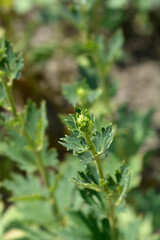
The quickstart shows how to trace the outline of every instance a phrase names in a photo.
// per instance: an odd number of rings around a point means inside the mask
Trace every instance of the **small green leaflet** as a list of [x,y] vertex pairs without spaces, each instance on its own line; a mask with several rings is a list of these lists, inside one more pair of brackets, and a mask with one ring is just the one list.
[[72,181],[73,182],[78,185],[84,188],[85,188],[96,191],[97,192],[101,192],[102,190],[100,186],[98,184],[99,180],[98,177],[99,179],[97,172],[96,167],[91,164],[88,164],[86,168],[86,173],[82,172],[79,172],[79,174],[78,178],[73,178]]
[[25,112],[22,120],[24,121],[24,128],[29,138],[33,141],[37,148],[37,149],[41,150],[43,148],[45,132],[48,123],[47,121],[45,104],[43,101],[41,104],[40,109],[37,109],[36,104],[29,100],[25,110]]
[[110,40],[108,50],[107,59],[106,59],[108,63],[112,63],[120,57],[122,53],[122,48],[124,41],[124,39],[123,34],[121,30],[118,30],[113,36]]
[[[8,121],[8,118],[7,121],[8,125],[3,127],[6,127],[8,135],[4,138],[0,138],[0,153],[1,155],[9,158],[13,161],[17,163],[17,165],[19,168],[28,172],[34,172],[37,168],[37,164],[35,151],[33,149],[33,145],[29,142],[28,141],[23,133],[20,126],[14,126],[14,130],[12,130],[13,126],[14,123]],[[49,144],[47,138],[42,137],[43,143],[43,145],[36,145],[38,146],[42,146],[42,149],[38,148],[39,153],[43,162],[44,166],[48,167],[48,166],[52,167],[56,167],[58,163],[56,150],[52,148],[49,149]]]
[[114,199],[114,203],[116,207],[117,206],[125,199],[128,189],[130,181],[130,173],[129,169],[126,165],[125,162],[122,162],[122,163],[119,170],[118,168],[115,173],[115,177],[112,177],[109,173],[108,175],[101,184],[102,186],[106,185],[110,191],[110,193]]
[[81,181],[83,180],[73,178],[72,181],[74,183],[81,187],[96,191],[97,192],[101,192],[101,188],[96,184],[92,182],[93,183],[88,183]]
[[36,168],[36,160],[35,162],[36,157],[35,154],[31,148],[29,150],[27,143],[27,142],[23,135],[22,135],[16,131],[16,127],[15,130],[8,130],[8,136],[3,139],[0,139],[0,154],[3,156],[7,157],[13,161],[17,163],[18,167],[23,170],[30,172],[34,171]]
[[12,85],[12,81],[15,79],[19,79],[20,77],[20,70],[22,69],[23,65],[23,60],[22,55],[15,52],[13,50],[12,46],[9,41],[8,41],[4,38],[3,37],[0,41],[0,68],[1,72],[3,72],[5,77],[8,79],[10,85]]
[[64,142],[60,142],[61,144],[67,148],[67,150],[73,150],[73,154],[76,155],[80,153],[82,153],[88,150],[88,147],[85,142],[83,138],[82,137],[74,136],[70,137],[72,136],[65,135],[65,138],[61,138],[61,140]]
[[82,211],[77,211],[79,212],[70,212],[71,226],[61,231],[59,235],[65,240],[95,240],[110,239],[110,229],[108,219],[104,218],[99,221],[96,218],[92,213],[88,214],[83,213]]
[[65,138],[61,138],[60,144],[61,144],[68,149],[66,150],[71,150],[73,151],[73,155],[78,156],[84,164],[88,164],[93,160],[93,156],[91,152],[90,152],[88,148],[89,148],[83,137],[78,136],[77,133],[73,132],[73,136],[71,136],[65,135]]
[[101,129],[101,133],[97,131],[96,132],[92,140],[95,146],[97,154],[100,155],[102,155],[102,157],[106,157],[107,155],[107,151],[109,148],[113,140],[114,134],[112,129],[112,125],[111,124],[105,128],[103,128]]
[[4,108],[6,108],[7,105],[8,107],[8,103],[6,93],[3,85],[1,81],[0,83],[0,106]]
[[12,180],[6,180],[3,182],[3,186],[7,187],[6,188],[14,193],[14,196],[10,199],[13,201],[28,201],[43,200],[48,198],[48,193],[46,189],[41,186],[40,182],[36,176],[32,175],[30,175],[26,178],[18,174],[16,175],[17,174],[13,175]]
[[120,187],[120,193],[118,198],[115,204],[116,206],[120,204],[125,198],[128,190],[130,179],[130,173],[129,169],[124,162],[123,162],[120,167],[120,171],[117,171],[116,174],[117,181]]

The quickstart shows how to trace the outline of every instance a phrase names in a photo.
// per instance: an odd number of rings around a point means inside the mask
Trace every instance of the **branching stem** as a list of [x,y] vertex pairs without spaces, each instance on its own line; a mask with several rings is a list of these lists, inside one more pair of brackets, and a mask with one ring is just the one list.
[[[113,203],[111,198],[109,189],[108,188],[106,184],[104,187],[104,191],[108,200],[109,206],[109,219],[111,230],[111,240],[116,240],[116,224],[114,212],[114,203]],[[91,140],[91,136],[88,134],[83,132],[82,134],[85,139],[87,143],[90,148],[90,150],[94,157],[96,164],[99,175],[99,182],[104,179],[104,177],[103,170],[101,165],[100,158],[97,154],[95,147],[92,141]]]

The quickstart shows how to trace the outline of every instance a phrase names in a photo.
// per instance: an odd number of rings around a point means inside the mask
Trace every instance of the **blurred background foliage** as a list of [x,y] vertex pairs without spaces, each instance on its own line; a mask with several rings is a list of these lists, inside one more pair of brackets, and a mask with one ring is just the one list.
[[[65,115],[73,111],[72,105],[77,104],[98,116],[97,127],[112,121],[115,129],[115,138],[109,153],[109,161],[103,164],[109,169],[114,170],[119,162],[123,159],[127,161],[131,169],[132,175],[128,199],[129,205],[123,218],[123,212],[119,217],[124,220],[124,225],[129,222],[123,235],[127,239],[158,239],[156,235],[152,236],[150,234],[158,234],[160,230],[160,177],[159,173],[160,167],[159,161],[160,155],[159,133],[160,125],[159,101],[160,83],[159,77],[160,43],[159,33],[160,25],[160,0],[109,0],[104,1],[88,0],[0,0],[0,37],[5,35],[13,44],[15,49],[23,53],[24,61],[24,66],[21,80],[14,83],[13,91],[18,109],[22,109],[28,98],[32,98],[39,106],[42,99],[46,100],[49,125],[47,132],[49,139],[49,144],[57,149],[62,168],[67,168],[65,180],[70,177],[69,168],[71,163],[63,147],[58,144],[58,139],[64,135],[66,130],[63,126],[63,120]],[[3,201],[0,206],[0,237],[8,221],[12,223],[12,219],[22,219],[23,217],[18,215],[12,205],[7,211],[3,211],[9,206],[7,199],[11,193],[2,189],[1,197]],[[19,172],[23,175],[26,174],[17,168],[16,164],[10,161],[8,157],[1,155],[0,160],[0,181],[7,179],[14,173]],[[26,208],[31,210],[28,214],[25,206],[19,206],[25,209],[25,220],[29,219],[33,206]],[[63,183],[56,197],[60,199],[63,191]],[[42,210],[42,220],[49,211],[46,205],[46,212]],[[68,196],[73,186],[68,185]],[[46,234],[43,239],[50,239]],[[66,196],[65,204],[70,198]],[[34,219],[37,224],[47,224],[41,223]],[[50,216],[50,223],[54,219]],[[69,234],[67,239],[72,240]],[[134,230],[133,238],[130,238]],[[27,229],[21,228],[22,232]],[[36,228],[34,234],[36,235]]]

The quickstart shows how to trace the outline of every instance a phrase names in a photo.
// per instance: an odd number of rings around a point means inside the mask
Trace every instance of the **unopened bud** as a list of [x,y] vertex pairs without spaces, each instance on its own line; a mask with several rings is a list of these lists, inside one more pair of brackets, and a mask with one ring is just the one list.
[[76,123],[77,128],[81,131],[85,132],[89,132],[93,129],[94,123],[91,119],[89,114],[85,113],[87,114],[79,114],[81,115],[77,116]]

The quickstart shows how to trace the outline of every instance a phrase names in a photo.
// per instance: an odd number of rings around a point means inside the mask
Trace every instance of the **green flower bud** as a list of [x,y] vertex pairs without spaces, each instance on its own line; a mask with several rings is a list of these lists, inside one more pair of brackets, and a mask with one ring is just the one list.
[[76,125],[79,130],[83,132],[89,132],[93,129],[94,123],[94,122],[95,121],[91,120],[91,116],[88,114],[87,113],[83,114],[84,113],[78,114],[77,112],[76,118],[77,116],[76,121]]

